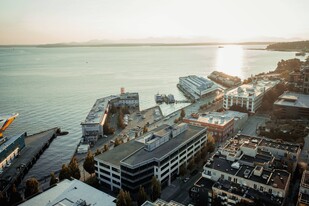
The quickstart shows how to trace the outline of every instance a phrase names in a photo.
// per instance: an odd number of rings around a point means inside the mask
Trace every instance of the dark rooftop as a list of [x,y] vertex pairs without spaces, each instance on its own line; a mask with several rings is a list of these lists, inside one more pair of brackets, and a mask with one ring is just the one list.
[[[188,124],[188,129],[174,138],[171,139],[165,143],[150,152],[143,149],[139,149],[138,151],[133,154],[122,160],[123,163],[126,163],[130,165],[136,165],[148,160],[153,159],[160,159],[164,156],[169,154],[173,152],[173,150],[182,145],[184,145],[194,136],[206,130],[204,127],[195,126]],[[159,129],[162,130],[163,128]]]
[[205,166],[223,172],[233,175],[235,175],[237,173],[238,169],[232,168],[231,165],[233,162],[230,161],[225,159],[226,158],[215,156],[213,156],[213,161],[208,161],[211,163]]
[[215,181],[212,180],[204,177],[202,176],[195,182],[194,186],[201,187],[203,187],[207,189],[211,190],[213,185],[214,185]]

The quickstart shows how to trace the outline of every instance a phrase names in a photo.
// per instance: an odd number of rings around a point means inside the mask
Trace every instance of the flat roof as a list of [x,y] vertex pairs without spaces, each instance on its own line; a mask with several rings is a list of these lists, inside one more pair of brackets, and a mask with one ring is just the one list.
[[293,107],[304,108],[309,108],[309,95],[292,92],[285,92],[285,93],[280,96],[279,96],[278,100],[274,103],[274,105],[283,106]]
[[199,77],[195,75],[190,75],[185,77],[181,77],[178,79],[182,79],[186,81],[192,85],[193,85],[200,91],[206,90],[210,88],[215,85],[212,81],[202,77]]
[[[187,144],[185,143],[192,139],[192,137],[196,135],[201,132],[206,131],[206,128],[197,126],[189,125],[188,123],[188,129],[180,134],[161,145],[155,149],[151,151],[147,151],[143,149],[141,149],[136,152],[130,156],[122,160],[122,162],[133,166],[141,163],[148,160],[153,159],[161,159],[162,157],[171,153],[176,149],[181,146]],[[165,127],[171,127],[168,125],[161,125]],[[160,129],[161,130],[165,128]]]
[[266,92],[280,82],[278,81],[264,80],[260,80],[255,83],[245,84],[244,84],[231,90],[225,93],[229,96],[248,97],[253,95],[258,96],[264,93],[264,89]]
[[96,123],[100,124],[102,120],[108,105],[110,101],[114,99],[119,98],[119,96],[113,95],[110,96],[98,99],[96,101],[92,108],[88,114],[84,122],[81,123],[83,124]]
[[282,189],[285,189],[285,187],[288,182],[289,177],[290,175],[287,171],[283,170],[279,170],[275,169],[272,173],[270,178],[270,182],[269,180],[268,185],[272,185],[274,187]]
[[213,185],[214,185],[215,181],[212,180],[204,177],[202,176],[195,182],[194,186],[201,187],[211,190]]
[[[115,147],[111,150],[109,150],[95,157],[95,159],[101,160],[107,162],[108,162],[116,166],[120,166],[120,161],[137,151],[144,148],[144,144],[141,142],[134,140],[133,140],[126,143],[118,145],[119,146]],[[169,126],[165,124],[158,127],[151,131],[151,132],[155,132],[167,127],[165,126]],[[147,132],[146,136],[148,134]]]
[[78,204],[76,203],[81,203],[85,200],[86,205],[102,205],[103,202],[105,206],[115,206],[115,202],[116,198],[111,196],[88,185],[80,181],[75,179],[71,180],[65,179],[56,185],[24,202],[19,205],[24,206],[32,206],[36,205],[47,206],[57,205],[66,206],[73,206]]
[[204,114],[199,114],[197,118],[196,118],[192,116],[186,117],[187,120],[196,122],[209,124],[214,125],[224,126],[234,120],[234,117],[233,117],[229,115],[225,115],[225,113],[217,112],[210,112],[212,113]]
[[213,160],[209,162],[211,164],[205,165],[209,168],[210,168],[223,172],[233,175],[235,175],[238,171],[240,169],[236,169],[231,166],[233,162],[226,159],[222,156],[219,156],[215,155],[214,157],[213,155]]
[[282,142],[274,140],[263,138],[259,145],[259,146],[270,147],[282,150],[285,150],[294,153],[296,153],[300,147],[300,145],[287,142]]

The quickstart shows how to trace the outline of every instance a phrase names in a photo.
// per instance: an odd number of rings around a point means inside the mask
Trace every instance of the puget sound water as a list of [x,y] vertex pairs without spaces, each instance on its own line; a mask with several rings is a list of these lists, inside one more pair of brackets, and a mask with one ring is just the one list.
[[[213,71],[218,70],[233,75],[237,75],[243,79],[248,77],[252,74],[274,70],[281,59],[295,58],[295,52],[282,52],[259,50],[249,50],[248,48],[263,48],[267,46],[225,46],[221,49],[216,46],[147,46],[125,47],[87,47],[55,48],[21,47],[0,47],[0,114],[17,112],[21,114],[4,134],[8,137],[12,135],[25,132],[32,134],[57,126],[64,131],[68,131],[69,135],[56,138],[30,171],[28,175],[40,178],[60,169],[63,163],[68,163],[73,154],[81,136],[81,128],[80,124],[85,118],[97,98],[120,93],[120,88],[124,87],[127,92],[138,92],[140,96],[140,106],[142,110],[155,105],[154,96],[157,93],[174,94],[176,101],[185,99],[176,86],[179,77],[193,74],[205,77]],[[161,107],[164,115],[185,105],[183,104],[165,105]]]

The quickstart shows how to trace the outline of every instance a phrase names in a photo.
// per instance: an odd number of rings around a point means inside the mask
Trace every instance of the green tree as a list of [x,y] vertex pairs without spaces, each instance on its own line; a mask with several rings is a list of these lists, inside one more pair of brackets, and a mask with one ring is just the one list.
[[129,192],[125,191],[124,191],[121,189],[117,197],[117,199],[116,206],[131,206],[132,204],[132,200]]
[[83,168],[90,174],[92,175],[95,171],[95,166],[94,157],[91,151],[88,151],[87,155],[83,164]]
[[20,194],[17,190],[15,185],[14,183],[11,189],[11,193],[9,203],[9,205],[16,205],[16,203],[18,203],[22,201],[22,198]]
[[67,166],[66,164],[63,164],[59,174],[59,179],[60,181],[64,179],[69,179],[71,177],[70,170]]
[[161,193],[161,184],[154,175],[151,182],[151,197],[152,201],[154,201],[160,197]]
[[69,167],[71,176],[76,179],[79,180],[81,176],[78,162],[76,157],[74,156],[68,166]]
[[137,196],[137,202],[138,206],[142,205],[144,202],[148,200],[148,196],[146,192],[145,191],[143,186],[140,186]]
[[39,181],[38,183],[37,179],[33,178],[31,178],[27,180],[26,183],[25,194],[24,192],[25,198],[27,198],[38,193],[39,191]]
[[53,171],[50,175],[50,186],[51,186],[57,183],[58,182],[56,177]]

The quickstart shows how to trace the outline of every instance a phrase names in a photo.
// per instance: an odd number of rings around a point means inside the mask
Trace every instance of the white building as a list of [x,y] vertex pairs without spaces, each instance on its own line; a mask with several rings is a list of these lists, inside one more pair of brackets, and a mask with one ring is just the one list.
[[38,205],[43,206],[75,206],[79,205],[96,206],[100,205],[109,206],[115,206],[116,198],[115,198],[80,181],[75,179],[71,180],[65,179],[56,185],[24,202],[19,205],[24,206],[34,206]]
[[191,76],[181,77],[179,79],[179,84],[181,87],[183,89],[195,99],[198,99],[212,92],[214,92],[218,90],[219,88],[215,83],[210,80],[206,79],[202,77],[199,77],[195,75],[189,75]]
[[233,105],[238,105],[242,107],[244,107],[250,112],[255,113],[256,111],[261,105],[264,94],[274,87],[276,85],[280,82],[278,81],[262,80],[255,82],[254,80],[253,82],[249,84],[245,84],[238,87],[229,91],[225,92],[224,97],[223,108],[228,109]]
[[117,190],[121,188],[131,191],[137,191],[140,185],[146,186],[146,185],[150,184],[152,177],[155,176],[161,183],[163,187],[170,184],[173,179],[177,176],[181,165],[186,165],[195,154],[200,150],[207,140],[206,133],[206,128],[186,124],[182,122],[182,124],[172,126],[166,125],[162,125],[139,138],[120,145],[115,148],[95,157],[95,162],[96,174],[101,184],[108,186],[113,190]]

